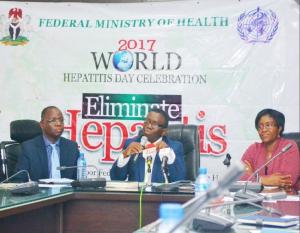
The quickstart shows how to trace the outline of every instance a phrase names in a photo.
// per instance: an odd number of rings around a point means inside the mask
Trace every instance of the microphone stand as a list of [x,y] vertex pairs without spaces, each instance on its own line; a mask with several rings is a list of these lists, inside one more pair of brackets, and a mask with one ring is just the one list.
[[97,172],[97,177],[95,178],[89,178],[85,179],[75,180],[71,182],[71,186],[75,188],[79,187],[80,188],[92,188],[105,187],[106,185],[106,179],[99,176],[99,172],[98,168],[94,165],[88,165],[84,166],[65,166],[57,167],[57,170],[75,169],[82,167],[93,167]]
[[179,228],[182,225],[186,223],[191,220],[198,211],[200,209],[211,200],[217,197],[223,193],[233,182],[239,178],[244,171],[244,166],[240,163],[238,163],[231,167],[231,169],[223,176],[226,178],[224,178],[216,185],[211,188],[205,193],[203,195],[197,196],[195,197],[195,201],[193,204],[186,213],[184,218],[180,221],[169,231],[167,233],[175,232],[175,230]]
[[[231,205],[248,204],[261,209],[272,214],[272,213],[282,216],[282,213],[276,209],[265,207],[264,206],[254,203],[257,202],[257,198],[252,198],[247,200],[246,199],[242,199],[237,201],[230,201],[222,203],[210,204],[204,207],[205,208],[200,208],[199,210],[222,206]],[[145,226],[144,232],[151,232],[151,230],[158,226],[162,221],[163,220],[159,219],[154,222],[149,224],[150,225]],[[195,198],[192,199],[182,205],[185,210],[189,208],[195,201]],[[211,220],[214,221],[215,221],[215,219]]]
[[164,156],[163,158],[162,165],[162,170],[165,182],[165,184],[168,184],[169,183],[168,178],[169,173],[168,175],[168,169],[167,165],[168,157]]
[[26,173],[28,178],[28,182],[22,183],[16,183],[16,187],[11,188],[10,191],[11,193],[16,194],[20,194],[29,195],[37,193],[39,190],[38,184],[36,181],[32,181],[30,178],[30,176],[27,170],[21,170],[19,171],[13,175],[9,177],[1,182],[0,183],[0,184],[4,183],[8,181],[12,178],[23,172],[25,172]]
[[[244,166],[242,164],[238,163],[231,167],[231,168],[224,177],[218,184],[211,188],[205,193],[199,196],[197,196],[185,203],[183,206],[186,212],[184,218],[177,223],[172,229],[165,233],[170,233],[175,231],[181,226],[189,221],[197,214],[199,210],[203,209],[203,206],[208,203],[211,199],[213,199],[217,197],[225,191],[230,185],[232,183],[240,177],[244,170]],[[151,229],[147,229],[144,231],[148,232],[156,226],[161,223],[162,219],[159,219],[153,223],[148,227]]]
[[12,178],[23,172],[25,172],[27,174],[28,182],[32,182],[30,178],[29,174],[27,170],[21,170],[11,176],[0,182],[0,183],[4,183],[8,181]]
[[278,157],[287,151],[292,147],[292,144],[289,144],[286,146],[277,154],[268,161],[261,166],[252,173],[247,180],[243,189],[237,192],[236,191],[235,197],[239,198],[240,199],[246,199],[258,197],[262,198],[263,201],[264,197],[261,195],[251,191],[247,190],[247,187],[249,182],[254,176],[258,176],[259,171],[261,170]]

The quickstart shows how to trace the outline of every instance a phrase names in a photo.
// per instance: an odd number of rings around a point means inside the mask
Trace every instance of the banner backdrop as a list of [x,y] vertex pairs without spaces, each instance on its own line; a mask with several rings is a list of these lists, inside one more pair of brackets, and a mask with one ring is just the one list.
[[[259,140],[254,124],[256,113],[264,108],[273,108],[283,112],[286,117],[286,132],[299,132],[299,7],[294,0],[246,0],[242,1],[224,0],[196,1],[185,1],[117,4],[75,3],[52,3],[0,2],[0,74],[1,98],[0,121],[1,126],[0,140],[9,140],[9,122],[16,119],[31,119],[40,120],[40,112],[45,106],[56,105],[63,111],[65,119],[65,129],[64,136],[78,142],[81,151],[85,153],[88,163],[98,166],[102,176],[109,177],[109,169],[121,151],[126,138],[135,136],[141,128],[149,107],[158,106],[168,112],[172,123],[198,124],[201,142],[200,153],[201,166],[207,166],[210,174],[217,178],[227,169],[222,162],[228,152],[232,156],[232,161],[239,160],[245,149],[252,143]],[[90,176],[94,175],[95,171],[90,170]]]

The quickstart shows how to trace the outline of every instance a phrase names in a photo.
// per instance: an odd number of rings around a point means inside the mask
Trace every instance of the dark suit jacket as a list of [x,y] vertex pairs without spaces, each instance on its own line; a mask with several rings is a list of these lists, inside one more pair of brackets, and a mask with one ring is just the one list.
[[[110,171],[110,176],[112,180],[126,180],[128,177],[128,181],[136,181],[143,182],[145,173],[145,160],[142,156],[138,156],[137,160],[134,162],[134,156],[131,156],[128,162],[124,167],[120,168],[117,165],[117,160],[113,165]],[[169,173],[169,182],[172,182],[185,179],[185,165],[184,160],[183,147],[182,143],[178,142],[179,141],[174,141],[167,137],[163,137],[163,139],[170,148],[172,148],[176,156],[175,163],[168,165]],[[163,183],[164,181],[163,173],[161,167],[161,161],[157,153],[154,161],[152,175],[152,182]],[[125,143],[124,148],[127,148],[129,144],[133,141],[140,142],[141,138],[142,137],[138,137],[133,139],[128,139]]]
[[[38,181],[38,179],[42,179],[49,178],[48,169],[48,160],[46,148],[44,140],[42,135],[38,136],[26,141],[21,144],[21,153],[16,166],[16,172],[20,170],[28,170],[31,180]],[[77,143],[62,137],[60,139],[60,166],[76,166],[78,157],[79,157],[79,152]],[[77,169],[67,169],[62,171],[61,172],[61,177],[64,178],[76,179],[77,175]],[[20,173],[15,180],[20,181],[27,181],[27,177],[25,173]]]

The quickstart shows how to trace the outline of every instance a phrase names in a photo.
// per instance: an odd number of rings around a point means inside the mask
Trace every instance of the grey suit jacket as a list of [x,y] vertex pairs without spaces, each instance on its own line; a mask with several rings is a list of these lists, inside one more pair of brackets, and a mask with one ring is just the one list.
[[[26,141],[21,144],[21,153],[18,159],[16,167],[16,172],[22,170],[28,170],[31,180],[36,181],[42,179],[49,178],[48,169],[48,160],[46,148],[44,140],[42,134],[32,139]],[[61,137],[60,140],[60,166],[76,166],[78,157],[79,157],[79,152],[77,143],[65,138]],[[68,169],[61,171],[61,177],[64,178],[77,179],[77,172],[76,168],[74,169]],[[15,180],[18,181],[27,181],[27,177],[25,173],[20,173]]]

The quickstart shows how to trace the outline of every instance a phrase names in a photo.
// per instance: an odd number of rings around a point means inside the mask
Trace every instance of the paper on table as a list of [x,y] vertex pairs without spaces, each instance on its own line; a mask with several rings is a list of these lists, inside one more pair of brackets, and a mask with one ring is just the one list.
[[67,184],[39,184],[39,187],[47,187],[54,188],[67,187],[71,187],[71,185]]
[[286,199],[282,200],[285,201],[300,201],[300,196],[298,195],[287,195]]
[[39,183],[44,184],[69,184],[73,181],[75,180],[67,178],[55,179],[50,178],[48,179],[39,179]]
[[0,189],[4,189],[8,190],[16,187],[18,183],[1,183],[0,185]]
[[270,202],[285,201],[296,201],[300,202],[300,196],[298,195],[287,195],[286,198],[278,200],[270,200],[272,199],[267,200],[267,199],[263,201],[266,202]]
[[237,222],[247,224],[249,224],[261,226],[269,225],[270,226],[287,227],[297,225],[299,221],[299,218],[288,215],[279,217],[266,216],[262,215],[250,215],[248,216],[242,216],[237,219]]
[[121,181],[108,181],[106,184],[106,189],[113,189],[120,190],[118,189],[127,190],[138,190],[139,186],[139,182],[135,182]]

